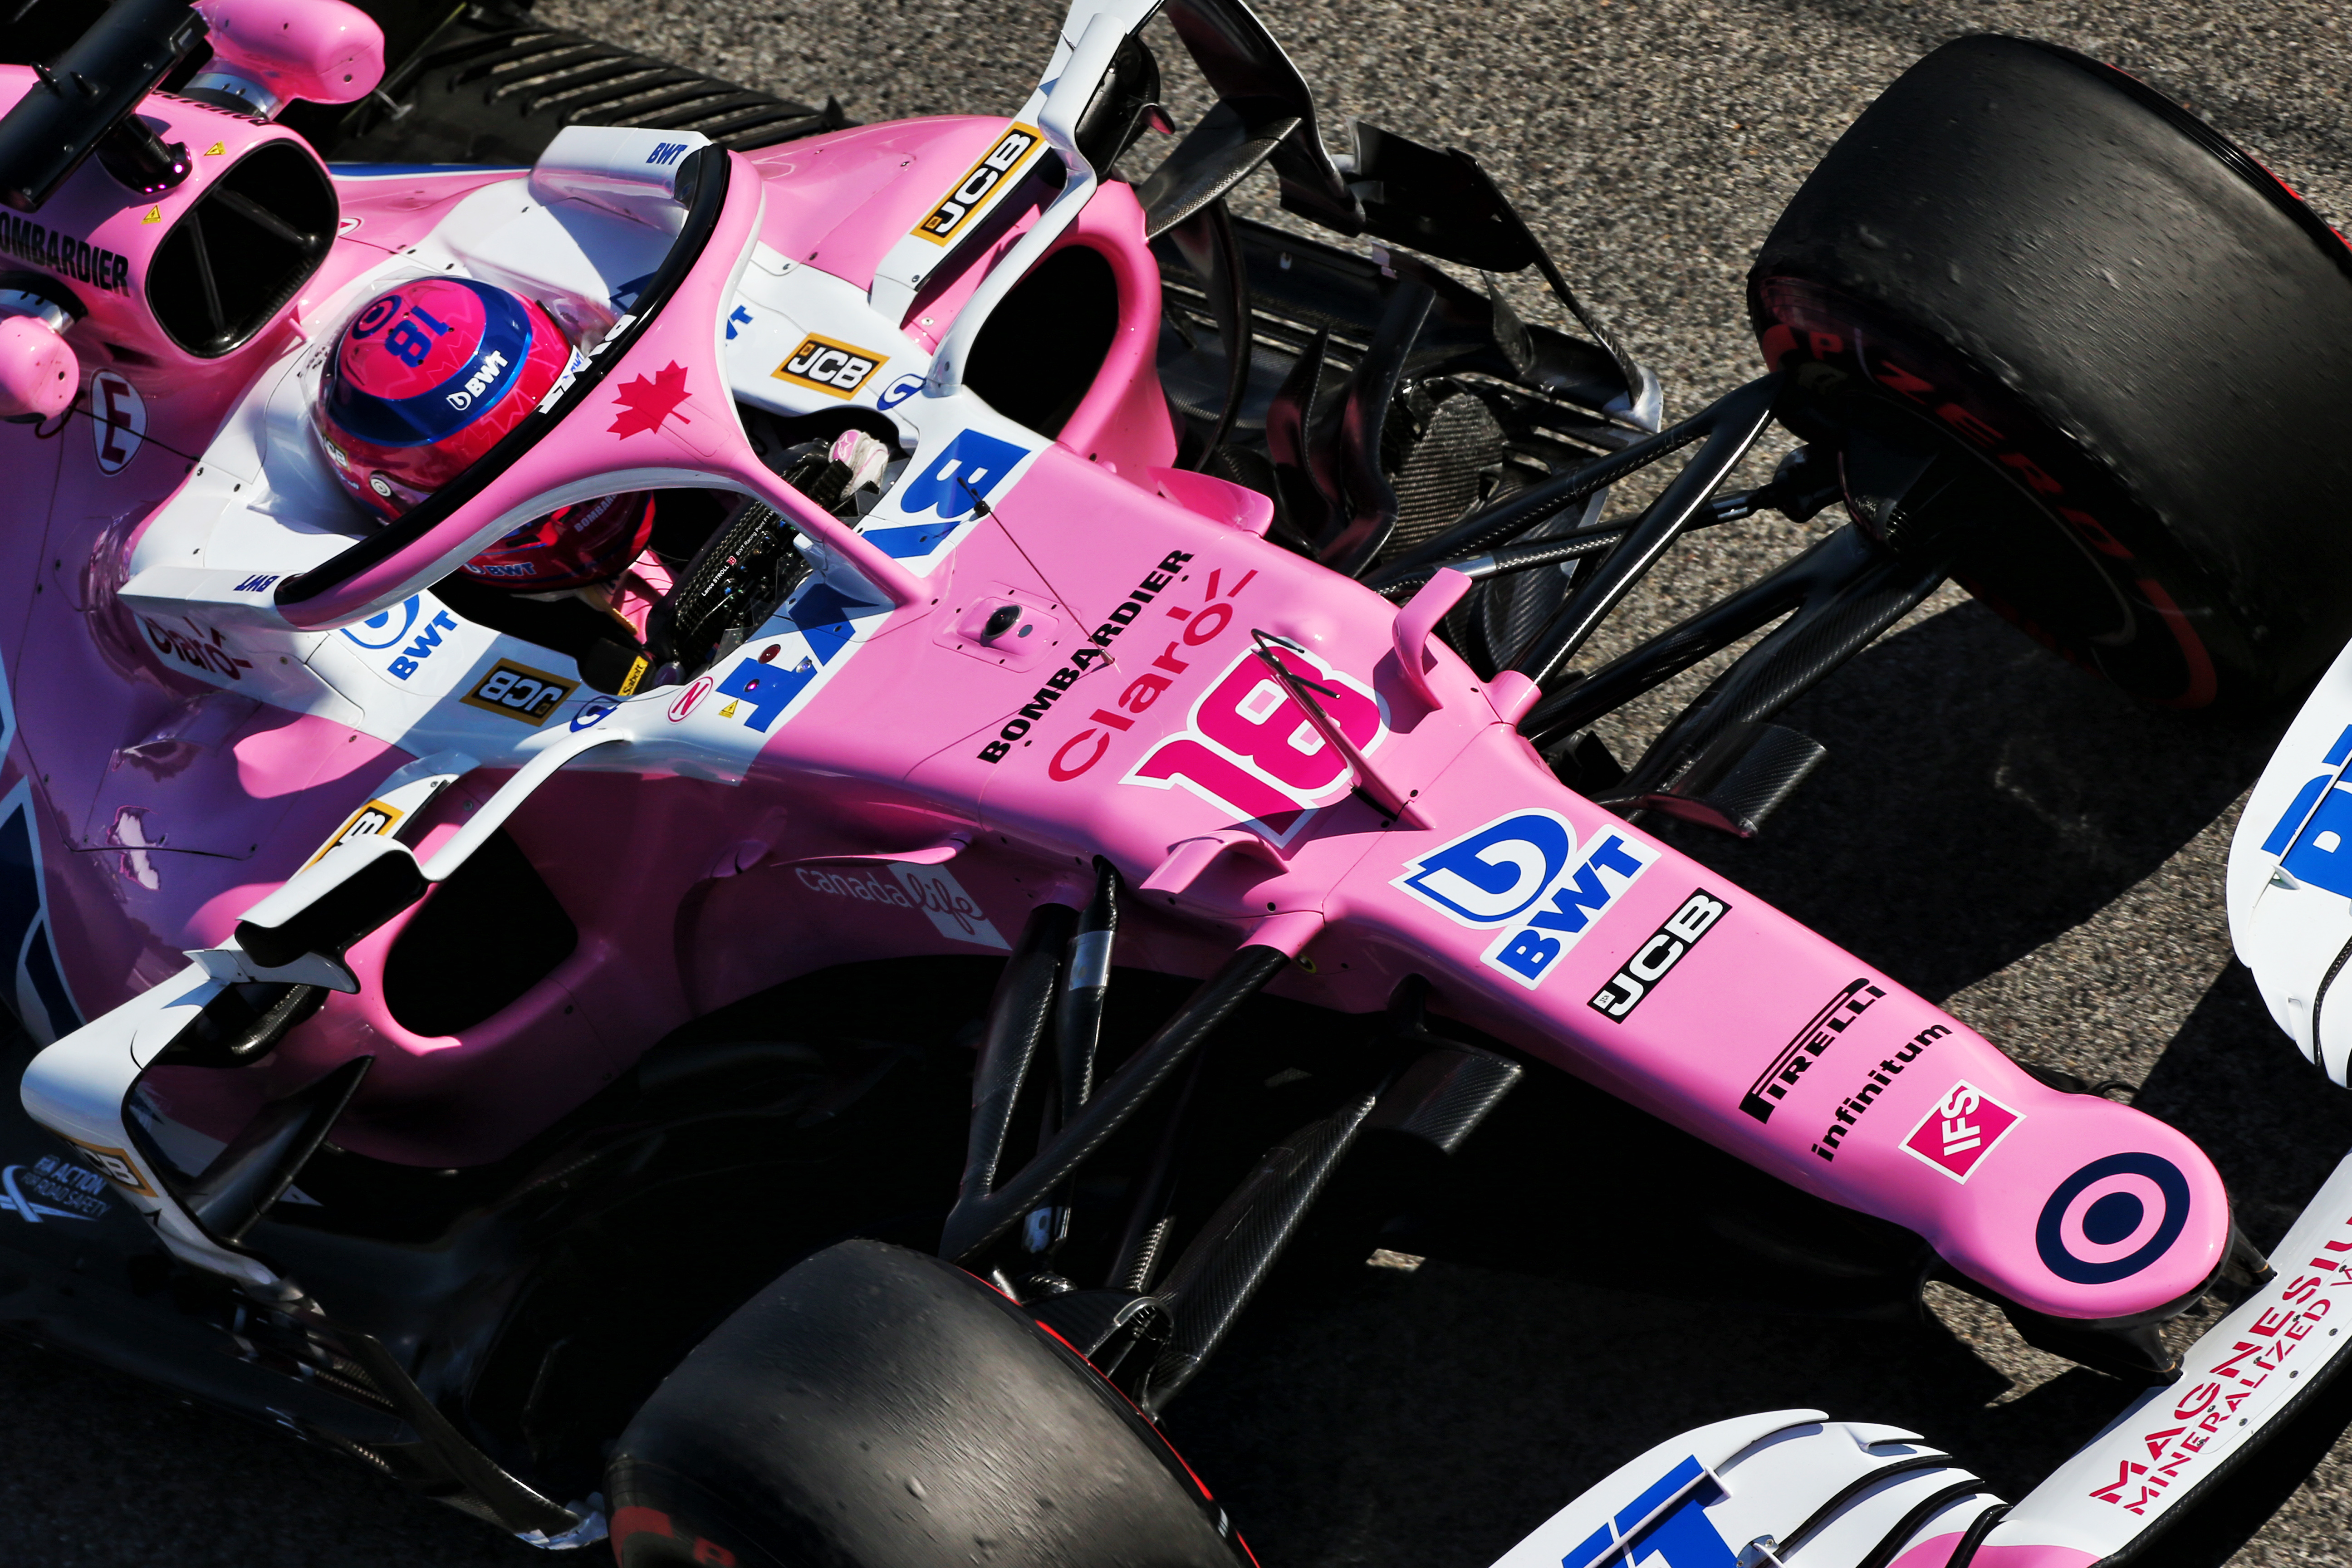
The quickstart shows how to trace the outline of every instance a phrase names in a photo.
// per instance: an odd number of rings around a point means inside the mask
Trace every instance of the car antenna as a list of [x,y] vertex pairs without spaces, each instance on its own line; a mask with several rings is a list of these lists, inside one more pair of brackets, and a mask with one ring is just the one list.
[[982,494],[972,484],[968,477],[958,475],[957,481],[971,496],[978,513],[982,518],[993,520],[993,513]]

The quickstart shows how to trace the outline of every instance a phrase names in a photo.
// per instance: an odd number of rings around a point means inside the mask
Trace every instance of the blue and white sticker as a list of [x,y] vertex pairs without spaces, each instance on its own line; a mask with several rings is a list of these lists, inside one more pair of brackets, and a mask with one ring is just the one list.
[[2352,727],[2346,727],[2322,759],[2322,771],[2306,780],[2268,834],[2262,847],[2265,853],[2279,858],[2287,872],[2298,880],[2340,895],[2352,896],[2352,782],[2345,778],[2346,764],[2352,760]]
[[[71,995],[50,928],[31,779],[26,776],[0,803],[0,998],[38,1044],[45,1046],[80,1026],[84,1020]],[[5,757],[16,739],[17,726],[5,672],[0,669],[0,757]]]
[[974,428],[963,428],[936,450],[922,450],[879,507],[868,518],[863,531],[877,547],[895,558],[914,562],[931,555],[951,542],[962,526],[984,513],[989,499],[1036,449]]
[[[824,579],[812,579],[796,593],[787,609],[763,632],[742,645],[742,657],[717,681],[716,695],[724,700],[717,714],[763,736],[814,688],[823,674],[887,615],[888,606],[850,599]],[[673,720],[686,717],[673,710]]]
[[1621,832],[1604,831],[1581,851],[1573,825],[1557,812],[1536,808],[1497,819],[1412,861],[1392,884],[1465,927],[1501,929],[1481,961],[1528,989],[1535,989],[1600,921],[1657,858],[1659,851]]
[[[429,595],[418,595],[340,632],[341,636],[356,647],[384,658],[370,662],[394,681],[405,682],[446,648],[456,648],[461,641],[479,645],[487,634],[478,629],[467,635],[470,627]],[[469,663],[476,648],[471,647],[451,658],[444,655],[444,663]]]
[[1738,1560],[1705,1510],[1727,1496],[1719,1479],[1694,1456],[1687,1457],[1561,1557],[1562,1568],[1588,1568],[1622,1553],[1623,1563],[1640,1562],[1643,1568],[1731,1568]]

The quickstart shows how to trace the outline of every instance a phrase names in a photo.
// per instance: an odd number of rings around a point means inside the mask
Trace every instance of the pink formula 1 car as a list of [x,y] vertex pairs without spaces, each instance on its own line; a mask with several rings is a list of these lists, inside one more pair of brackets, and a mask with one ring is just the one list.
[[[1570,1072],[1738,1158],[1811,1238],[1904,1292],[1938,1277],[2000,1306],[2029,1341],[2148,1387],[2112,1426],[2014,1505],[1914,1434],[1798,1409],[1720,1420],[1633,1459],[1508,1553],[1511,1568],[2072,1568],[2133,1558],[2300,1406],[2343,1360],[2352,1165],[2263,1258],[2200,1148],[2152,1117],[2018,1065],[1952,1017],[1643,830],[1655,814],[1750,835],[1822,754],[1773,716],[1952,575],[2061,653],[2156,703],[2242,710],[2294,694],[2352,630],[2352,553],[2336,521],[2352,420],[2352,251],[2244,153],[2131,79],[2053,47],[1981,37],[1908,72],[1841,141],[1772,232],[1750,286],[1768,374],[1679,423],[1475,161],[1359,123],[1334,155],[1300,76],[1241,0],[1167,0],[1216,106],[1176,136],[1140,29],[1158,0],[1080,0],[1013,115],[859,126],[467,13],[384,70],[383,35],[335,0],[120,0],[77,41],[0,76],[0,396],[5,396],[0,904],[26,1119],[0,1125],[7,1322],[294,1430],[547,1547],[604,1537],[625,1564],[1239,1563],[1247,1549],[1156,1427],[1289,1245],[1355,1259],[1397,1228],[1524,1075]],[[1688,530],[1836,507],[1842,525],[1757,584],[1602,661],[1595,628]],[[524,594],[499,564],[604,516],[644,520],[606,580]],[[1628,766],[1593,736],[1596,719],[1760,632]],[[510,395],[524,362],[547,368],[496,439],[421,486],[411,436]],[[1387,243],[1367,257],[1232,218],[1225,195],[1265,166],[1302,220]],[[1576,332],[1539,326],[1439,265],[1539,274]],[[530,158],[529,166],[327,164],[279,110],[322,146]],[[538,91],[572,122],[517,151],[478,115]],[[1759,488],[1725,487],[1775,420],[1803,441]],[[2186,1349],[2161,1331],[2209,1291],[2236,1304]]]

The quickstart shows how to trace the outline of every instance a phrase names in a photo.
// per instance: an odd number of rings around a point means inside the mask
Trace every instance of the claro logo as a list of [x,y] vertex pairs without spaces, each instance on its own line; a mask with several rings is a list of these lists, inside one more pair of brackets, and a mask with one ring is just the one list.
[[211,679],[242,680],[242,670],[251,668],[250,661],[235,654],[216,629],[183,619],[187,632],[142,616],[139,619],[152,647],[170,664]]
[[[1291,841],[1318,809],[1345,796],[1352,771],[1250,647],[1234,647],[1245,626],[1234,605],[1257,575],[1254,570],[1231,578],[1223,568],[1180,573],[1192,556],[1175,551],[1130,594],[1076,654],[980,752],[981,761],[1000,762],[1087,669],[1107,662],[1114,638],[1126,637],[1117,668],[1126,679],[1114,700],[1097,708],[1046,756],[1048,779],[1066,784],[1090,773],[1171,687],[1206,659],[1215,659],[1217,672],[1173,733],[1162,733],[1122,775],[1119,783],[1162,790],[1181,788],[1213,804],[1277,844]],[[1323,710],[1352,743],[1369,754],[1388,736],[1385,713],[1372,689],[1312,654],[1277,649],[1286,669],[1319,688]]]
[[[1176,550],[1164,556],[1072,656],[1070,662],[1056,671],[978,753],[978,760],[993,764],[1005,759],[1090,668],[1109,662],[1111,647],[1177,580],[1192,555]],[[1108,731],[1127,730],[1171,682],[1162,674],[1146,673],[1130,681],[1118,700],[1120,713],[1098,708],[1092,716],[1093,723],[1064,742],[1048,765],[1049,776],[1060,783],[1076,779],[1098,762],[1108,742]],[[1206,615],[1170,605],[1167,613],[1190,623],[1152,664],[1151,670],[1182,674],[1191,665],[1179,647],[1210,640],[1231,621],[1231,608],[1220,605],[1213,625]],[[1212,597],[1220,574],[1212,572],[1210,580]],[[1245,577],[1231,590],[1236,595],[1249,579]]]

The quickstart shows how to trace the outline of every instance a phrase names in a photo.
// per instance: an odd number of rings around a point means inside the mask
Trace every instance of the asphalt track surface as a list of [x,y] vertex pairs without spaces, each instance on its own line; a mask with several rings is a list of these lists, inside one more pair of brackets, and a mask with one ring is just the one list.
[[[2273,1239],[2352,1138],[2352,1095],[2326,1085],[2274,1031],[2228,943],[2220,890],[2229,834],[2276,729],[2220,731],[2133,709],[1948,590],[1800,705],[1791,721],[1828,743],[1832,760],[1754,845],[1685,837],[1685,848],[1957,1013],[2023,1059],[2142,1085],[2138,1104],[2192,1133],[2216,1158],[2258,1240]],[[1655,1174],[1585,1153],[1573,1126],[1559,1128],[1559,1180],[1523,1194],[1529,1217],[1548,1217],[1520,1272],[1432,1262],[1412,1273],[1380,1268],[1309,1300],[1276,1289],[1171,1415],[1171,1432],[1272,1568],[1363,1563],[1477,1568],[1614,1465],[1679,1430],[1736,1413],[1810,1405],[1921,1430],[2015,1497],[2126,1401],[2119,1384],[2027,1349],[1990,1316],[1939,1291],[1941,1326],[1864,1324],[1756,1312],[1695,1232],[1610,1225]],[[1479,154],[1686,412],[1757,373],[1739,304],[1746,262],[1807,170],[1870,99],[1919,54],[1967,31],[2030,33],[2119,63],[2206,115],[2344,225],[2352,215],[2352,21],[2336,4],[1833,4],[1805,0],[1546,0],[1449,7],[1265,0],[1265,12],[1335,118],[1350,113]],[[12,1567],[467,1568],[530,1561],[528,1550],[328,1456],[114,1375],[0,1342],[0,1562]],[[777,9],[778,0],[542,0],[551,19],[727,77],[821,102],[830,91],[859,120],[1010,110],[1035,78],[1059,5],[900,2]],[[2322,1429],[2303,1452],[2275,1454],[2219,1544],[2173,1560],[2304,1566],[2352,1562],[2352,1443]],[[1688,542],[1633,609],[1628,629],[1661,626],[1818,532],[1776,520]],[[1162,26],[1156,40],[1172,81],[1190,68]]]

